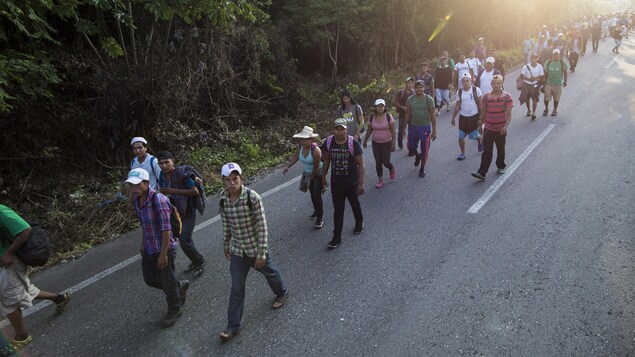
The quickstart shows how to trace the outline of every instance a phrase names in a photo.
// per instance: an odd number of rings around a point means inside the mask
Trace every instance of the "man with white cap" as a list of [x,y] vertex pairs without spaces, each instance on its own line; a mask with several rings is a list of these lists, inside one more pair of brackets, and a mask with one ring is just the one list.
[[466,75],[461,79],[462,88],[457,91],[457,100],[451,122],[452,127],[456,125],[455,118],[459,113],[459,145],[461,153],[456,158],[460,161],[465,159],[465,137],[478,141],[478,152],[483,152],[483,147],[482,138],[479,132],[479,123],[481,112],[481,105],[482,91],[477,87],[472,85],[471,80],[471,76]]
[[152,155],[148,153],[148,143],[146,139],[142,137],[134,137],[130,143],[133,153],[135,156],[131,163],[131,169],[142,168],[149,174],[149,179],[150,187],[154,190],[159,190],[159,181],[161,170],[157,159]]
[[485,68],[480,70],[479,71],[476,77],[475,86],[480,88],[483,94],[491,92],[492,90],[491,82],[495,74],[496,75],[501,75],[500,71],[494,68],[495,60],[493,57],[488,57],[485,61]]
[[554,109],[550,116],[557,116],[557,110],[561,95],[562,89],[567,86],[567,71],[569,66],[567,62],[561,58],[560,50],[556,48],[553,50],[552,59],[545,61],[544,70],[546,81],[544,88],[544,97],[545,109],[542,116],[547,116],[549,113],[549,102],[553,96],[554,102]]
[[129,172],[126,182],[133,197],[134,206],[141,224],[141,242],[139,250],[142,257],[142,269],[144,281],[148,286],[163,290],[166,296],[168,311],[161,323],[162,328],[172,326],[182,315],[183,311],[182,307],[186,299],[186,292],[189,286],[189,280],[178,280],[175,271],[176,248],[177,242],[173,235],[170,220],[172,207],[168,198],[150,187],[150,177],[147,171],[141,168],[135,168]]
[[242,170],[238,164],[232,162],[224,165],[221,170],[221,174],[225,189],[221,194],[220,207],[220,213],[223,226],[224,248],[224,256],[230,261],[231,287],[228,310],[228,319],[227,328],[220,333],[219,338],[224,342],[228,341],[240,332],[245,298],[245,287],[248,273],[252,267],[265,277],[270,288],[276,296],[272,306],[274,310],[282,307],[286,301],[288,291],[279,272],[275,267],[270,257],[268,243],[268,229],[262,200],[259,194],[243,185]]

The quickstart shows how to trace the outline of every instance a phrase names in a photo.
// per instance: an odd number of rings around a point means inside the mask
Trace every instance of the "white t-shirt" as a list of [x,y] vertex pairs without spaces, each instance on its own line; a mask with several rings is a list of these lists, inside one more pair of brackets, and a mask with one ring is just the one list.
[[494,69],[491,70],[493,71],[487,72],[489,71],[485,70],[481,73],[479,85],[480,83],[480,89],[483,94],[490,93],[492,90],[491,82],[493,78],[494,74]]
[[158,161],[155,157],[150,154],[146,154],[146,158],[144,159],[143,163],[140,164],[137,157],[135,157],[131,164],[131,169],[141,168],[147,171],[149,175],[149,180],[150,186],[153,190],[157,190],[159,186],[158,183],[160,177],[156,176],[161,174],[161,170]]
[[[521,74],[525,76],[525,78],[537,77],[544,75],[544,70],[541,64],[537,63],[535,68],[530,64],[523,66],[521,70]],[[536,84],[538,80],[534,81],[531,81],[527,79],[523,81],[528,84]]]
[[[466,91],[461,87],[462,92],[461,95],[461,100],[460,115],[464,117],[470,117],[478,114],[478,107],[477,102],[478,98],[473,98],[473,90],[471,85]],[[475,87],[476,91],[477,97],[482,97],[482,92],[479,87]]]
[[459,62],[458,61],[455,65],[455,69],[457,72],[457,76],[459,84],[461,83],[461,79],[463,78],[464,73],[469,73],[469,69],[467,61],[463,63]]
[[465,60],[469,65],[471,69],[472,69],[474,74],[477,74],[479,70],[479,69],[482,65],[479,59],[475,57],[476,58],[469,59],[471,58],[466,58],[466,60]]

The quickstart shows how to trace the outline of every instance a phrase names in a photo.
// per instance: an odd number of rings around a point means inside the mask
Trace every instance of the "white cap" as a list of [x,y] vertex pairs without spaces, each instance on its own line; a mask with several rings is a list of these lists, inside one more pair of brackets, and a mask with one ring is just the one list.
[[560,54],[560,50],[558,49],[554,49],[552,52],[552,54]]
[[135,143],[137,142],[141,142],[147,145],[147,140],[142,137],[135,137],[131,140],[130,144],[131,146]]
[[485,61],[487,63],[493,63],[491,64],[495,63],[495,59],[492,57],[487,57]]
[[384,105],[385,107],[385,103],[384,99],[377,99],[375,102],[375,106],[380,105]]
[[141,168],[136,168],[132,170],[131,170],[128,175],[128,180],[127,178],[126,183],[135,184],[135,185],[140,183],[145,180],[145,181],[149,181],[149,175],[147,171]]
[[221,172],[222,176],[225,177],[229,176],[233,173],[231,172],[237,171],[240,176],[242,173],[240,166],[236,163],[231,162],[226,164],[222,167]]

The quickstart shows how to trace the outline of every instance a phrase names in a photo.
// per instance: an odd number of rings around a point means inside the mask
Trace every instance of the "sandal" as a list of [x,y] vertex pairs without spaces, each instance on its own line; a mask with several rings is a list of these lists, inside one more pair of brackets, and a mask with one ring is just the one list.
[[286,294],[282,295],[276,296],[272,306],[273,309],[278,309],[282,307],[285,303],[287,299],[287,295],[289,294]]
[[558,113],[556,113],[558,112],[554,110],[551,114],[551,116],[557,116]]
[[227,342],[229,341],[237,335],[240,333],[238,332],[232,331],[226,332],[228,331],[222,331],[219,335],[220,338],[222,342]]
[[57,316],[61,315],[65,310],[66,307],[70,300],[71,296],[70,292],[64,294],[64,300],[58,304],[57,304],[54,315]]
[[550,111],[546,110],[544,111],[543,112],[543,116],[546,116],[550,113],[548,112]]

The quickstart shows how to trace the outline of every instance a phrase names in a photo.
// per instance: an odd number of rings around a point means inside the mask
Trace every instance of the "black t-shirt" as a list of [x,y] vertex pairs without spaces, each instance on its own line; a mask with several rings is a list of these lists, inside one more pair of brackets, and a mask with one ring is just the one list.
[[451,83],[453,74],[453,70],[450,66],[443,68],[438,68],[436,69],[435,78],[435,87],[444,90],[448,89],[449,84]]
[[362,148],[360,144],[357,140],[353,140],[353,144],[355,156],[350,154],[348,143],[348,141],[343,144],[336,143],[335,138],[333,138],[329,149],[329,153],[331,169],[331,180],[332,184],[345,187],[356,186],[358,183],[358,168],[354,157],[362,154]]

